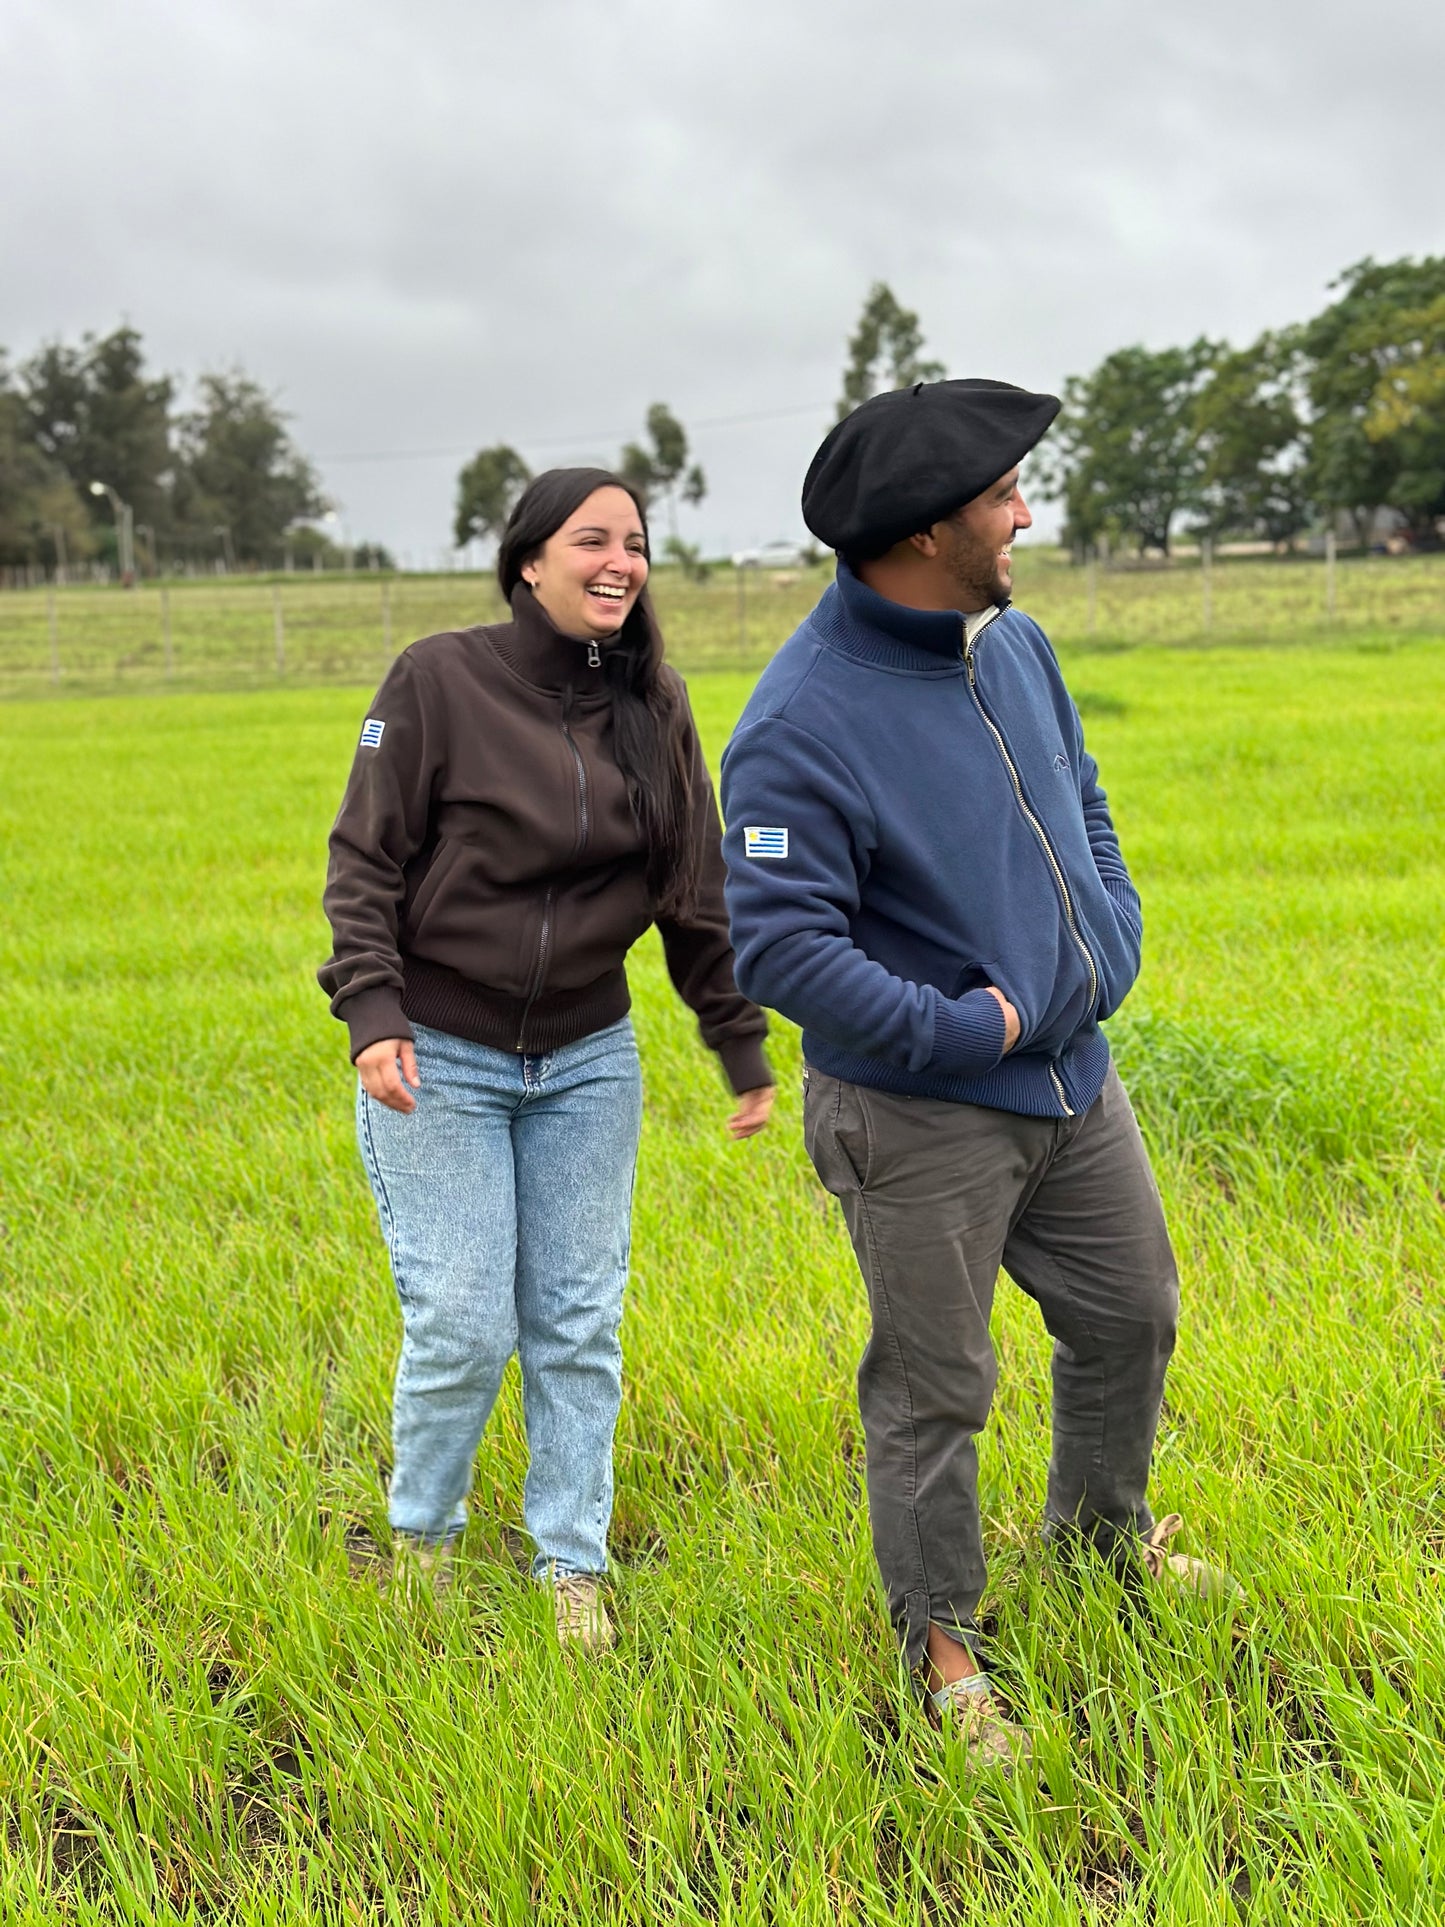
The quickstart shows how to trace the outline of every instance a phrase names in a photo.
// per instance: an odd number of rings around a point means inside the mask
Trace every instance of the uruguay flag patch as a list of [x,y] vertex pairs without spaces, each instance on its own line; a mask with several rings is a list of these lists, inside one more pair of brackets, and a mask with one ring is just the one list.
[[378,748],[381,743],[385,725],[382,719],[370,718],[365,721],[360,738],[360,748]]
[[751,859],[784,859],[788,856],[789,836],[788,829],[783,827],[744,826],[745,856]]

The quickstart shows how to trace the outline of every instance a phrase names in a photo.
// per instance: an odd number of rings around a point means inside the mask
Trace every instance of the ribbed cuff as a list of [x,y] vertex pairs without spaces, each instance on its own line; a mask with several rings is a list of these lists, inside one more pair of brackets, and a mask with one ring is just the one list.
[[1106,892],[1115,904],[1125,915],[1137,935],[1142,929],[1142,910],[1139,895],[1132,882],[1126,878],[1120,879],[1104,878],[1104,885]]
[[373,1043],[393,1038],[414,1040],[414,1031],[403,1011],[399,990],[386,986],[380,986],[358,993],[342,1002],[335,1010],[336,1016],[348,1025],[350,1040],[350,1056],[353,1063],[361,1052]]
[[773,1085],[775,1081],[765,1054],[762,1038],[746,1038],[717,1045],[716,1050],[729,1086],[735,1095]]
[[962,999],[952,1000],[939,996],[935,1004],[933,1053],[925,1069],[977,1077],[995,1068],[1003,1057],[1007,1028],[1002,1006],[988,989],[969,991]]

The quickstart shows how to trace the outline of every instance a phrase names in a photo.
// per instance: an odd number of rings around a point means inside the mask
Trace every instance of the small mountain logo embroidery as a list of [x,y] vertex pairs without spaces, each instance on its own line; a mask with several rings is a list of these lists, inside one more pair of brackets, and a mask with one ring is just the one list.
[[385,725],[384,720],[371,718],[365,720],[360,739],[360,748],[378,748],[381,743]]
[[1061,752],[1055,755],[1053,766],[1057,771],[1065,773],[1069,771],[1069,764],[1066,755]]
[[789,832],[785,827],[770,827],[744,826],[745,856],[751,859],[785,859],[788,854]]

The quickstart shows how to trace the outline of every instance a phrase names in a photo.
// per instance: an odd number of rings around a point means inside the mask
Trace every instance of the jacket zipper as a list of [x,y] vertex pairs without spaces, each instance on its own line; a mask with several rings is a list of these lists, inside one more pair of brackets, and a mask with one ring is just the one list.
[[[556,887],[549,885],[545,895],[537,963],[519,1024],[519,1032],[516,1049],[523,1052],[527,1019],[543,987],[551,932],[551,915]],[[569,729],[568,714],[572,692],[569,688],[563,695],[561,730],[573,758],[577,774],[579,803],[579,828],[572,856],[578,856],[585,846],[588,834],[588,792],[585,765],[578,746]],[[596,644],[589,644],[589,655],[596,652]]]
[[577,744],[570,730],[568,718],[572,691],[568,689],[563,698],[561,729],[575,763],[578,785],[579,807],[579,830],[572,854],[574,858],[581,854],[586,845],[588,833],[588,787],[584,762]]
[[537,962],[519,1023],[515,1049],[519,1054],[525,1051],[526,1023],[543,985],[551,933],[551,914],[554,898],[554,886],[550,885],[545,892]]
[[[1091,1005],[1098,996],[1098,977],[1096,965],[1077,925],[1071,898],[1063,872],[1041,823],[1024,798],[1020,779],[1001,732],[989,715],[977,690],[974,650],[978,638],[989,625],[985,623],[965,642],[964,657],[970,694],[981,717],[994,739],[1010,776],[1019,808],[1036,836],[1060,893],[1067,929],[1087,967]],[[1059,1075],[1052,1063],[1049,1068],[1058,1099],[1066,1115],[1075,1115],[1067,1102]]]
[[1067,1100],[1060,1076],[1055,1065],[1050,1062],[1049,1073],[1057,1097],[1065,1116],[1072,1117],[1076,1114]]

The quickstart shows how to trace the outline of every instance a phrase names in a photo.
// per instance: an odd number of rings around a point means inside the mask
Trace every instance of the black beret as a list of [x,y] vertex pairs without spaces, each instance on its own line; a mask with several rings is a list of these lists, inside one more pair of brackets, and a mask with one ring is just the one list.
[[913,533],[927,529],[979,495],[1021,461],[1047,431],[1062,405],[1056,396],[1028,392],[1009,383],[975,378],[924,383],[872,397],[834,426],[814,456],[803,484],[802,509],[807,528],[830,549],[867,558],[880,555]]

